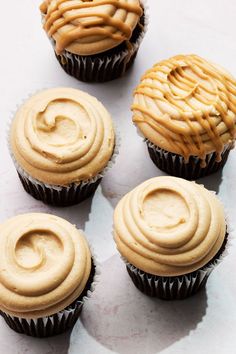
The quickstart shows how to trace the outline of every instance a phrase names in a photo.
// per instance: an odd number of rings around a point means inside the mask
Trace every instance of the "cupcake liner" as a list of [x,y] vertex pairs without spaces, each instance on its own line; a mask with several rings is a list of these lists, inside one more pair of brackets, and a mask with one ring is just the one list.
[[64,207],[74,205],[80,203],[86,199],[94,195],[95,192],[106,172],[110,169],[114,162],[117,155],[114,151],[112,158],[105,169],[96,176],[89,180],[83,181],[79,184],[73,183],[68,186],[64,186],[52,185],[41,182],[37,180],[32,177],[25,171],[21,167],[14,158],[13,154],[10,149],[10,153],[19,177],[25,191],[33,197],[38,200],[50,205]]
[[224,242],[221,248],[213,259],[206,265],[198,270],[188,274],[180,276],[172,277],[166,277],[149,274],[137,268],[133,265],[129,263],[125,260],[126,266],[128,273],[132,280],[134,284],[139,290],[147,295],[152,297],[156,297],[165,300],[181,300],[193,295],[203,288],[205,287],[208,278],[215,266],[219,264],[225,256],[226,250],[226,245],[228,241],[228,233],[227,231]]
[[95,256],[93,254],[92,259],[92,267],[90,275],[87,283],[84,290],[77,300],[63,310],[51,316],[34,319],[27,319],[16,317],[0,311],[0,313],[10,328],[15,331],[29,336],[37,337],[41,338],[48,337],[60,334],[72,328],[78,319],[82,310],[84,303],[91,297],[94,290],[99,279],[100,271],[100,266],[96,260]]
[[18,166],[17,171],[21,182],[26,192],[36,199],[40,200],[46,204],[54,206],[62,207],[71,206],[82,202],[95,194],[96,190],[101,182],[102,178],[97,179],[95,182],[90,182],[86,184],[83,183],[79,184],[72,183],[70,186],[62,187],[45,185],[29,176]]
[[128,63],[123,51],[120,55],[115,55],[114,58],[108,56],[104,56],[104,58],[96,57],[84,57],[69,53],[70,52],[65,51],[60,55],[55,54],[56,57],[59,63],[65,72],[71,76],[81,81],[86,82],[100,82],[100,83],[113,80],[123,76],[126,71],[131,67],[136,57],[138,48],[131,54]]
[[58,313],[52,316],[43,318],[35,319],[30,320],[11,316],[5,313],[1,312],[0,313],[10,328],[16,332],[30,336],[42,338],[60,334],[68,330],[73,327],[79,316],[81,312],[83,304],[81,301],[77,301],[71,308]]
[[156,146],[152,143],[149,140],[145,139],[150,157],[156,166],[163,171],[173,176],[184,178],[188,180],[195,180],[205,176],[209,175],[218,171],[223,168],[228,158],[230,150],[232,149],[232,145],[226,145],[222,153],[222,160],[219,162],[216,161],[216,152],[211,153],[206,156],[206,167],[202,168],[201,165],[201,158],[194,156],[190,156],[188,163],[185,163],[183,156],[169,152]]
[[[70,206],[81,203],[88,198],[93,196],[103,177],[114,164],[119,153],[120,145],[120,135],[113,123],[115,134],[115,144],[113,153],[106,167],[102,171],[92,178],[87,180],[82,181],[79,183],[72,183],[67,186],[61,186],[44,183],[32,177],[19,165],[14,156],[10,142],[10,128],[16,112],[21,105],[26,100],[22,100],[21,104],[17,106],[15,112],[14,110],[7,124],[7,143],[9,152],[23,187],[27,193],[36,199],[53,206],[63,207]],[[26,99],[40,91],[39,89],[31,95],[28,95]]]
[[[62,54],[58,55],[55,53],[56,58],[65,72],[70,75],[81,81],[88,82],[103,82],[115,79],[124,75],[126,71],[130,68],[134,61],[143,38],[147,30],[149,19],[146,2],[146,0],[142,0],[141,3],[144,10],[144,14],[140,21],[143,26],[143,29],[138,29],[138,24],[131,38],[132,46],[131,50],[122,47],[119,52],[119,46],[116,48],[100,54],[88,56],[82,56],[74,54],[64,50]],[[55,42],[53,39],[49,38],[54,49],[55,47]]]

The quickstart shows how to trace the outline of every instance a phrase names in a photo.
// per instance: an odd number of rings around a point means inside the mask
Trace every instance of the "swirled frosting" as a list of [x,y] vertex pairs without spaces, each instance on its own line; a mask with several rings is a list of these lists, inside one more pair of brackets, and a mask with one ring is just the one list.
[[114,213],[114,237],[119,251],[126,260],[138,268],[150,274],[161,276],[175,276],[187,274],[200,268],[205,265],[217,254],[223,243],[226,232],[225,218],[223,208],[216,196],[201,185],[174,177],[156,177],[145,182],[126,195],[118,204]]
[[65,220],[53,215],[36,213],[20,215],[6,221],[0,225],[1,243],[0,270],[0,309],[6,313],[15,316],[23,318],[37,318],[51,315],[65,308],[78,298],[84,289],[89,277],[91,270],[91,256],[87,242],[81,233],[71,224]]
[[62,53],[64,49],[72,53],[80,55],[90,55],[100,53],[108,50],[131,38],[134,29],[138,23],[143,11],[139,0],[44,0],[40,8],[44,18],[44,28],[48,35],[54,39],[56,44],[55,50],[58,54]]
[[68,185],[73,182],[77,183],[94,177],[106,167],[113,153],[115,140],[113,125],[110,115],[102,104],[95,98],[79,90],[67,88],[56,88],[43,91],[33,96],[22,105],[17,112],[11,128],[11,146],[14,157],[18,163],[29,175],[42,182],[57,185]]
[[212,152],[217,152],[217,161],[221,161],[221,154],[226,144],[232,147],[236,136],[236,80],[222,68],[195,55],[180,55],[158,63],[143,76],[139,85],[134,92],[133,115],[133,121],[144,136],[157,146],[170,152],[178,154],[184,157],[187,163],[190,156],[197,156],[201,158],[204,167],[206,155]]

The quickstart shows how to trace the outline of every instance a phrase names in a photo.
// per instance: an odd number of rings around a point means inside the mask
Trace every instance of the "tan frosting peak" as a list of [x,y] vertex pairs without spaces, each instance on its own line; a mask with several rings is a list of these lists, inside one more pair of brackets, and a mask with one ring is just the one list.
[[223,208],[216,196],[202,186],[179,178],[171,177],[156,177],[145,182],[126,195],[117,205],[114,215],[114,237],[119,251],[126,260],[138,268],[148,273],[161,276],[177,276],[192,272],[207,264],[218,252],[224,241],[226,230],[225,218]]
[[36,318],[48,316],[62,310],[71,304],[74,300],[78,298],[84,289],[89,277],[91,270],[91,256],[88,245],[83,235],[71,224],[65,220],[49,214],[32,213],[32,214],[19,215],[7,221],[0,225],[1,243],[0,270],[0,309],[8,314],[24,318]]
[[205,60],[195,55],[179,55],[158,63],[143,76],[139,85],[134,93],[133,114],[133,121],[144,136],[157,146],[168,151],[184,156],[186,163],[190,156],[199,156],[203,162],[203,167],[206,154],[217,151],[217,160],[220,161],[224,145],[229,144],[232,148],[236,135],[236,82],[234,78],[220,67]]
[[31,176],[40,181],[55,185],[67,185],[73,182],[78,182],[94,177],[106,167],[112,155],[114,148],[115,139],[113,126],[111,118],[104,106],[95,98],[79,90],[67,88],[56,88],[43,91],[33,96],[22,105],[17,112],[11,128],[11,145],[14,156],[19,165]]
[[44,16],[44,28],[48,35],[54,39],[56,43],[56,51],[59,55],[65,49],[72,53],[82,55],[90,55],[100,53],[108,50],[131,38],[134,29],[138,23],[143,11],[139,0],[76,0],[45,0],[41,5],[40,9]]

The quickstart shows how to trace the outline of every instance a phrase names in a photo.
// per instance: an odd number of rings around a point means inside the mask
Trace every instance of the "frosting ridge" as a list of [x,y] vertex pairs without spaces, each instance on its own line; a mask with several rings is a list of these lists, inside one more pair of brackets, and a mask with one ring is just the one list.
[[91,255],[86,241],[83,235],[71,224],[65,220],[49,214],[32,213],[32,214],[19,215],[7,221],[0,225],[1,241],[0,274],[0,309],[5,312],[12,315],[24,318],[36,318],[48,316],[62,310],[68,306],[79,297],[84,289],[89,277],[91,269]]
[[112,121],[110,116],[103,105],[93,97],[79,90],[66,88],[56,88],[43,91],[33,96],[24,103],[17,112],[11,127],[11,147],[15,158],[22,168],[34,178],[45,183],[56,185],[67,185],[74,182],[77,183],[84,180],[93,178],[106,167],[113,153],[115,141],[114,131]]
[[217,254],[223,243],[226,231],[225,218],[223,208],[216,196],[200,185],[179,178],[162,176],[148,180],[137,187],[121,199],[114,212],[114,237],[119,251],[126,260],[138,268],[148,273],[161,276],[174,276],[186,274],[194,271],[205,265]]
[[56,51],[58,55],[65,49],[72,53],[82,55],[88,55],[100,53],[108,50],[131,38],[133,31],[142,15],[143,11],[139,0],[94,0],[90,1],[76,0],[44,0],[40,7],[41,12],[44,14],[44,28],[48,35],[54,39],[56,44]]
[[190,156],[197,156],[201,158],[204,167],[206,154],[216,151],[218,161],[221,161],[221,154],[226,144],[232,147],[236,136],[236,80],[222,68],[203,59],[196,55],[179,55],[162,61],[146,72],[134,93],[134,102],[132,106],[134,122],[143,135],[155,145],[161,148],[184,157],[187,163]]

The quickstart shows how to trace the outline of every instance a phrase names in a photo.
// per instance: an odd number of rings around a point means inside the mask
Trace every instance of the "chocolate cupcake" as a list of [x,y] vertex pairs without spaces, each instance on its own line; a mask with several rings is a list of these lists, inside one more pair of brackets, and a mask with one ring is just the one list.
[[168,300],[177,299],[183,299],[194,294],[205,286],[208,277],[219,261],[224,250],[227,240],[227,235],[224,211],[221,204],[213,192],[209,191],[202,186],[179,178],[162,176],[148,180],[126,195],[118,204],[114,213],[114,238],[118,249],[126,264],[128,272],[136,287],[147,295]]
[[115,144],[115,136],[111,117],[103,105],[95,98],[79,90],[67,88],[55,88],[40,92],[27,100],[18,110],[11,125],[9,144],[11,154],[24,189],[35,198],[49,204],[57,206],[66,206],[76,204],[93,195],[96,190],[113,155]]
[[96,270],[96,263],[92,257],[87,242],[82,233],[67,221],[56,216],[48,214],[33,213],[14,217],[0,225],[1,246],[0,263],[0,313],[11,328],[17,332],[36,337],[45,337],[59,334],[73,327],[80,314],[85,299],[90,296],[93,290]]
[[132,64],[135,58],[145,32],[146,22],[144,10],[140,0],[102,0],[92,1],[78,0],[74,1],[68,0],[45,0],[40,7],[43,19],[43,27],[52,43],[56,57],[64,71],[79,80],[90,82],[102,82],[118,78],[124,74]]
[[215,172],[222,168],[226,162],[230,151],[234,146],[236,134],[236,80],[221,68],[195,55],[179,55],[163,61],[157,64],[144,75],[134,93],[133,114],[133,121],[141,134],[145,138],[150,156],[157,167],[171,175],[193,180]]

